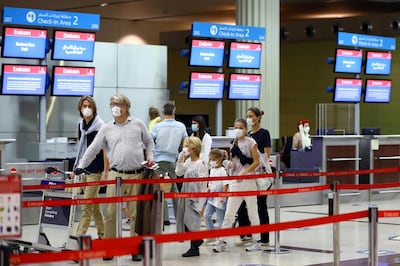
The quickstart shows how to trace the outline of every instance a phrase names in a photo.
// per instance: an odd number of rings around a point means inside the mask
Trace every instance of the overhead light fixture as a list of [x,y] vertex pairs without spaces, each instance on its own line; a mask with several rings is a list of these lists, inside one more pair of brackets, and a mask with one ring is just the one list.
[[400,21],[396,19],[397,20],[393,20],[393,21],[390,26],[391,26],[392,29],[396,31],[400,29]]
[[101,2],[100,7],[104,7],[108,6],[108,3],[102,3]]
[[336,34],[339,32],[344,30],[343,25],[340,23],[335,24],[332,28],[332,32]]
[[305,35],[309,38],[313,38],[316,32],[315,28],[313,27],[315,26],[309,25],[311,26],[307,26],[304,31]]
[[288,38],[289,34],[289,32],[287,28],[286,27],[282,27],[280,30],[280,37],[282,40],[286,40]]
[[360,27],[361,30],[366,33],[372,32],[373,28],[373,24],[372,26],[371,22],[365,21],[367,22],[363,22]]

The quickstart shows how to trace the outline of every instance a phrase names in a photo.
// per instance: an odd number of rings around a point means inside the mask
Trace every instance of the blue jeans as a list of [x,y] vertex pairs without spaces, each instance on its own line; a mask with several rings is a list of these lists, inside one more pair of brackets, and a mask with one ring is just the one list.
[[212,220],[212,216],[215,212],[216,216],[216,217],[218,228],[221,228],[223,221],[225,213],[225,209],[219,209],[207,202],[204,216],[206,227],[209,230],[213,230],[214,228],[214,224]]

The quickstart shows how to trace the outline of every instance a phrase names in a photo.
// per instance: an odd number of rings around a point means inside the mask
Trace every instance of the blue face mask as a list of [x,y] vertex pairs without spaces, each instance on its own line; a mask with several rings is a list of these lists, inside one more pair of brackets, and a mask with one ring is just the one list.
[[197,125],[196,124],[192,124],[191,128],[193,132],[198,132],[199,129]]

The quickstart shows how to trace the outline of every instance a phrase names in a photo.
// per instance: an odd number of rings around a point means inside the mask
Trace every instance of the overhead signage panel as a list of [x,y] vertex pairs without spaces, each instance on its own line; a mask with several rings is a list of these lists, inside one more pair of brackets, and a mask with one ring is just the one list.
[[3,7],[3,24],[9,24],[24,25],[45,27],[66,28],[76,29],[95,30],[100,30],[100,15],[96,14],[91,14],[71,12],[64,12],[48,10],[31,9],[10,7]]
[[379,49],[386,50],[396,50],[396,40],[395,38],[379,36],[360,34],[344,32],[338,32],[337,44],[343,46],[349,46],[363,48]]
[[266,32],[265,28],[261,27],[243,26],[237,25],[219,24],[204,22],[192,22],[192,37],[204,37],[211,38],[230,39],[240,40],[255,41],[265,41],[266,37]]

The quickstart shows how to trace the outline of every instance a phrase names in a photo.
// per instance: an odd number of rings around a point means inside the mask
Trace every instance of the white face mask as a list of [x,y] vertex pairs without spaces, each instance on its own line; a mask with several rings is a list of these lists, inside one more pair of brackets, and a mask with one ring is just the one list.
[[119,117],[121,114],[121,108],[117,106],[115,106],[111,108],[111,112],[114,117]]
[[247,118],[246,120],[248,127],[252,127],[254,124],[253,120],[251,118]]
[[310,127],[304,127],[304,131],[305,133],[309,133],[310,129]]
[[210,161],[209,163],[211,168],[216,168],[217,166],[217,161]]
[[88,117],[92,116],[93,113],[92,109],[91,109],[87,107],[86,108],[82,108],[81,112],[84,117]]
[[188,147],[183,147],[182,152],[184,156],[188,156],[190,153],[188,149]]
[[235,136],[238,138],[242,137],[244,134],[243,130],[241,129],[237,129],[239,128],[235,129],[234,130]]

